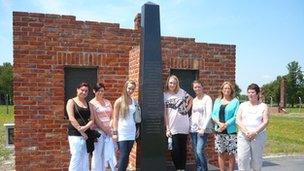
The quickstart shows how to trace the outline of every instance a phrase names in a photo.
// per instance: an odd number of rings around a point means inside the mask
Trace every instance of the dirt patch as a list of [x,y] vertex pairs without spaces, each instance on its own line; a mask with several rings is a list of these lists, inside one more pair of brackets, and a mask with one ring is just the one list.
[[10,154],[12,155],[8,155],[10,156],[4,160],[0,161],[0,170],[3,171],[15,171],[15,158],[14,154]]

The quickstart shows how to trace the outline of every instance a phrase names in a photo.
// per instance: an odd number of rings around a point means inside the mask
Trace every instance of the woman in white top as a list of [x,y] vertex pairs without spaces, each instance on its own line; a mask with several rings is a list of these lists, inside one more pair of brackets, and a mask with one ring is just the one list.
[[211,119],[212,105],[212,101],[211,97],[206,94],[204,94],[203,89],[203,85],[202,81],[198,80],[195,80],[192,85],[193,85],[193,89],[196,95],[196,96],[193,100],[192,109],[192,113],[190,119],[190,130],[192,142],[192,148],[194,152],[196,161],[196,170],[199,171],[207,171],[208,169],[207,164],[207,160],[204,151],[205,145],[207,144],[207,140],[209,131],[207,128],[207,126]]
[[126,82],[123,88],[122,96],[117,99],[114,104],[113,119],[113,136],[112,136],[114,140],[118,141],[120,154],[119,158],[118,171],[125,171],[128,165],[129,159],[129,155],[133,146],[135,138],[136,138],[140,132],[136,131],[136,127],[134,119],[134,114],[136,110],[135,101],[131,96],[134,92],[136,85],[134,81],[126,81]]
[[112,130],[110,124],[113,110],[110,101],[104,98],[105,88],[104,84],[98,83],[93,87],[93,91],[95,96],[89,103],[92,113],[94,117],[95,124],[93,126],[94,129],[98,131],[102,135],[98,139],[98,141],[94,143],[94,149],[92,158],[91,171],[106,171],[107,162],[111,167],[112,171],[114,171],[116,163],[115,148],[112,138]]
[[185,91],[179,87],[179,81],[177,77],[173,75],[168,77],[165,88],[164,97],[165,112],[164,117],[166,128],[166,134],[169,143],[172,139],[172,148],[171,155],[174,165],[177,170],[185,170],[186,163],[187,139],[189,132],[189,120],[188,111],[190,110],[192,102],[192,97]]
[[266,127],[268,123],[268,106],[264,103],[260,102],[259,97],[260,89],[257,84],[250,84],[247,89],[247,95],[249,100],[241,104],[239,108],[236,120],[237,124],[239,128],[237,143],[238,162],[238,166],[239,170],[251,170],[251,167],[255,171],[260,171],[262,166],[262,156],[264,147],[266,140]]

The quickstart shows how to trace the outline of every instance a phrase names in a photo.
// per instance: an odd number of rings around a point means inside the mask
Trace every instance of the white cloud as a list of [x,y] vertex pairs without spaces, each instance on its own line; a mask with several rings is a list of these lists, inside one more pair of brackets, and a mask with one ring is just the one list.
[[272,76],[268,75],[262,75],[262,77],[264,80],[268,80],[272,78]]

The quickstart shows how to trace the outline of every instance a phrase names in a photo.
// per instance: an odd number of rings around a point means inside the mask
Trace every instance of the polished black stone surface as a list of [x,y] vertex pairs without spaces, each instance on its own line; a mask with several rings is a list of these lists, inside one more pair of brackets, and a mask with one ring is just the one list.
[[141,23],[141,27],[142,33],[140,49],[141,49],[141,66],[140,70],[141,74],[140,83],[140,101],[142,108],[142,113],[143,121],[141,125],[141,135],[140,139],[141,144],[140,155],[140,170],[148,171],[149,170],[166,170],[166,164],[165,157],[167,144],[164,132],[164,126],[163,115],[164,111],[163,96],[162,71],[161,45],[160,28],[159,5],[150,2],[143,5],[141,15],[142,16]]

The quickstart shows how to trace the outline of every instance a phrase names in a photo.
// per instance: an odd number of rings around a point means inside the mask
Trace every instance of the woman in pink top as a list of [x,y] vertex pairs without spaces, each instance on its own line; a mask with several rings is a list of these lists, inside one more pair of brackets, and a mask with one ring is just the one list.
[[172,150],[170,146],[171,156],[175,167],[177,171],[185,170],[186,165],[187,151],[187,140],[190,128],[189,121],[188,111],[190,110],[192,103],[192,98],[187,92],[180,88],[178,79],[174,74],[168,77],[165,88],[164,97],[165,111],[164,118],[166,129],[166,135],[168,138],[168,143],[172,142]]
[[112,114],[113,110],[110,101],[104,98],[105,86],[101,83],[97,83],[93,89],[95,96],[90,102],[90,107],[93,114],[95,123],[93,127],[97,131],[102,134],[101,135],[98,139],[98,141],[94,143],[94,146],[95,150],[93,151],[92,162],[92,171],[96,170],[97,171],[105,171],[106,169],[106,164],[108,161],[113,171],[115,169],[116,161],[113,141],[111,137],[112,136],[111,121]]

